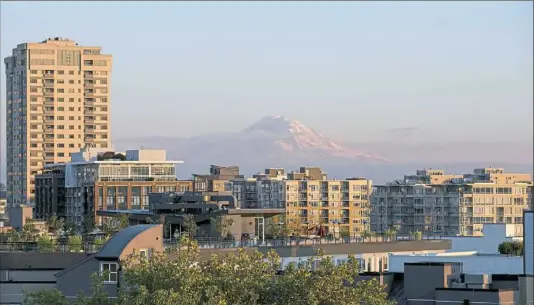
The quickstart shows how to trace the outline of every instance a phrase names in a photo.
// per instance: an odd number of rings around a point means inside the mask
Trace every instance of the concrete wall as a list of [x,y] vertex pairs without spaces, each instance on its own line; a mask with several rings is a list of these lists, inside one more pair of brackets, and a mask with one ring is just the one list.
[[[297,246],[273,247],[281,256],[285,257],[292,256],[315,256],[319,250],[323,251],[325,255],[353,254],[374,253],[414,252],[438,250],[443,250],[450,249],[451,244],[449,240],[438,240],[434,241],[424,240],[419,241],[406,241],[357,243],[335,244],[322,244]],[[259,248],[259,252],[267,253],[271,248]]]
[[534,211],[525,211],[524,216],[524,227],[525,225],[524,232],[524,262],[525,274],[529,275],[534,276]]
[[492,289],[436,289],[435,294],[435,305],[440,305],[463,304],[463,300],[469,300],[473,304],[514,304],[515,300],[515,292],[511,289],[496,290]]
[[389,259],[389,271],[401,273],[404,272],[404,264],[408,262],[462,262],[463,264],[464,273],[471,274],[522,274],[523,270],[522,257],[512,257],[496,255],[490,255],[486,256],[482,255],[454,256],[427,256],[423,255],[419,256],[415,255],[391,255]]
[[389,294],[391,291],[392,286],[394,281],[394,274],[388,273],[378,273],[371,272],[367,273],[364,273],[360,274],[356,280],[356,283],[360,281],[364,281],[376,279],[378,283],[384,286],[385,291]]
[[126,156],[125,156],[127,161],[166,161],[166,151],[164,150],[148,150],[142,149],[144,150],[126,150]]
[[24,226],[26,218],[30,218],[33,219],[33,208],[28,206],[16,206],[18,207],[14,207],[10,208],[9,213],[9,225],[17,229],[21,229]]
[[528,275],[521,275],[519,278],[519,287],[518,300],[519,300],[518,304],[523,304],[530,305],[534,304],[534,276]]
[[435,294],[435,289],[438,288],[448,287],[449,278],[452,276],[459,276],[462,267],[458,264],[436,263],[431,263],[427,264],[405,264],[404,283],[404,289],[407,302],[408,305],[434,305],[433,301]]

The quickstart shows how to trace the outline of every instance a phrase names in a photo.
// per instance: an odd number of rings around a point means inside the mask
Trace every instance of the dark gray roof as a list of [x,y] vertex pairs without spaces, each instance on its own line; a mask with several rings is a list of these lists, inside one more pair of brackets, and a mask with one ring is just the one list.
[[100,251],[96,254],[96,258],[119,258],[119,257],[126,246],[137,236],[141,233],[153,227],[158,226],[153,224],[144,224],[142,225],[137,225],[128,227],[117,233],[109,240],[104,244]]
[[40,252],[0,252],[0,270],[17,269],[55,269],[60,270],[74,265],[88,257],[88,254],[83,253],[57,252],[44,253]]

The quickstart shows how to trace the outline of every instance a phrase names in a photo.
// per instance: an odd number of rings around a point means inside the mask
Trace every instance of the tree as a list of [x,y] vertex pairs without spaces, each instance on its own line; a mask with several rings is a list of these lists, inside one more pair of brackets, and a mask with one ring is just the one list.
[[1,242],[5,242],[16,243],[21,241],[22,239],[21,233],[14,229],[11,229],[4,233],[0,233],[0,240]]
[[76,234],[76,225],[74,223],[70,222],[66,222],[65,221],[63,230],[66,236],[71,236]]
[[391,228],[387,230],[386,229],[385,235],[387,240],[390,241],[397,235],[397,231],[395,229]]
[[361,236],[361,238],[362,236],[364,241],[368,238],[370,238],[374,236],[374,233],[371,231],[366,230],[362,232]]
[[98,248],[99,248],[107,242],[108,238],[96,238],[95,240],[94,238],[93,244]]
[[36,242],[40,234],[39,230],[36,228],[34,220],[30,218],[26,218],[25,223],[21,231],[21,238],[23,242]]
[[301,218],[297,216],[296,218],[290,219],[286,222],[286,226],[288,227],[289,235],[294,236],[300,237],[305,230],[304,228],[305,224],[303,223]]
[[108,160],[115,159],[123,161],[126,160],[126,156],[124,154],[112,152],[113,151],[108,151],[110,152],[106,152],[97,156],[97,160],[99,161],[103,161]]
[[46,304],[53,305],[71,305],[67,298],[61,294],[61,292],[56,289],[50,289],[46,290],[41,290],[36,292],[30,293],[28,291],[24,291],[25,295],[24,300],[24,304],[29,305],[42,305]]
[[213,218],[210,218],[210,223],[214,230],[217,234],[217,238],[220,239],[221,237],[225,238],[229,233],[228,229],[234,224],[234,219],[232,218],[226,217],[221,215],[221,216]]
[[[79,305],[113,304],[118,305],[255,305],[362,305],[391,305],[384,288],[376,280],[368,281],[356,281],[359,268],[357,259],[351,255],[345,264],[336,265],[330,257],[324,256],[320,253],[305,264],[299,265],[291,264],[281,273],[277,272],[281,259],[273,250],[265,255],[257,251],[251,254],[242,249],[236,254],[213,256],[208,261],[201,261],[197,243],[184,237],[172,258],[157,252],[144,260],[137,256],[130,256],[122,261],[122,283],[117,300],[106,299],[101,278],[95,275],[92,296],[79,298],[74,304]],[[50,292],[24,293],[29,305],[64,305],[65,296],[55,290]]]
[[40,252],[53,252],[56,250],[57,242],[57,241],[47,236],[44,235],[40,237],[39,238],[37,241],[38,248]]
[[83,240],[82,236],[78,235],[71,235],[73,236],[69,236],[68,243],[70,253],[71,252],[80,252],[83,248]]
[[272,236],[274,238],[286,238],[291,234],[291,230],[287,224],[285,217],[282,215],[276,215],[271,218],[267,219],[266,224],[266,235]]
[[505,255],[516,256],[520,256],[524,255],[524,253],[523,242],[517,241],[506,241],[499,244],[498,249],[499,253]]
[[111,236],[124,229],[129,226],[129,214],[122,214],[116,218],[113,218],[109,221],[103,225],[103,231],[107,236]]
[[350,237],[350,231],[349,227],[343,226],[342,228],[341,226],[340,236],[344,238],[349,237]]
[[94,229],[94,221],[93,217],[89,216],[86,216],[83,221],[82,223],[82,227],[81,229],[83,233],[87,234],[91,233]]
[[422,240],[423,233],[420,231],[414,231],[416,232],[411,232],[410,234],[414,239],[415,240]]
[[189,214],[183,216],[183,225],[184,227],[187,231],[189,233],[190,237],[195,237],[197,234],[198,230],[198,226],[195,220],[193,215]]
[[61,232],[64,228],[65,224],[63,220],[64,219],[60,219],[55,215],[52,216],[46,220],[46,225],[48,232],[53,234],[55,237],[59,237],[59,236]]

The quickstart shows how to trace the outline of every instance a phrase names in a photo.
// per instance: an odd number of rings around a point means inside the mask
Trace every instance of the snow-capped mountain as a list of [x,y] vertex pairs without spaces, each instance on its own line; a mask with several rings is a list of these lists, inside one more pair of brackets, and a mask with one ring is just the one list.
[[169,158],[184,160],[186,164],[230,164],[258,166],[257,170],[261,170],[262,166],[290,166],[294,167],[312,165],[354,162],[372,163],[388,161],[385,158],[354,150],[340,142],[326,137],[297,121],[280,116],[271,116],[262,118],[240,131],[225,133],[220,133],[198,136],[185,139],[175,138],[141,138],[115,141],[116,149],[154,148],[167,149]]
[[[181,178],[188,178],[189,173],[202,173],[207,171],[209,164],[228,165],[239,165],[243,174],[250,175],[269,167],[283,167],[287,170],[293,170],[301,166],[319,166],[326,170],[330,177],[347,177],[355,175],[368,177],[383,182],[400,177],[417,169],[426,167],[443,168],[449,172],[466,172],[478,167],[497,164],[511,171],[530,172],[532,168],[530,161],[525,167],[521,160],[532,160],[532,143],[438,143],[405,143],[400,140],[394,141],[368,142],[344,143],[325,136],[300,122],[279,116],[263,117],[240,131],[202,135],[189,138],[159,137],[144,137],[114,140],[116,150],[147,148],[166,149],[168,158],[174,160],[184,160],[184,164],[179,166],[178,173]],[[517,164],[503,163],[503,160],[519,160]],[[387,161],[383,156],[391,158],[391,163]],[[464,148],[459,152],[458,147]]]
[[334,156],[359,159],[370,159],[383,161],[387,161],[385,158],[368,154],[350,149],[346,147],[341,143],[326,137],[296,120],[291,120],[286,117],[280,116],[269,116],[263,118],[246,128],[236,136],[243,139],[263,139],[271,141],[273,147],[289,153],[308,152],[321,154],[325,156],[329,155]]

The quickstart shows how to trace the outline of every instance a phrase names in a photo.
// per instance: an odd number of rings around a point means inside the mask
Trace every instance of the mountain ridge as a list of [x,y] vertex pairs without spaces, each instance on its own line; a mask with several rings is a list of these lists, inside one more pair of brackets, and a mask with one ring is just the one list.
[[399,174],[401,169],[407,170],[414,166],[410,172],[423,167],[437,168],[442,164],[469,171],[475,166],[493,166],[497,167],[501,164],[511,164],[515,168],[527,169],[532,162],[532,143],[522,142],[475,142],[471,141],[457,142],[430,142],[410,143],[401,136],[395,141],[341,141],[329,138],[300,122],[281,116],[273,116],[262,118],[235,132],[223,132],[187,137],[156,136],[152,137],[133,137],[113,140],[117,150],[147,148],[167,150],[168,158],[186,162],[179,167],[187,173],[205,171],[208,164],[239,165],[244,171],[253,173],[264,168],[277,166],[292,169],[302,166],[316,165],[326,169],[332,169],[332,174],[339,177],[352,173],[363,176],[381,176],[388,172]]

